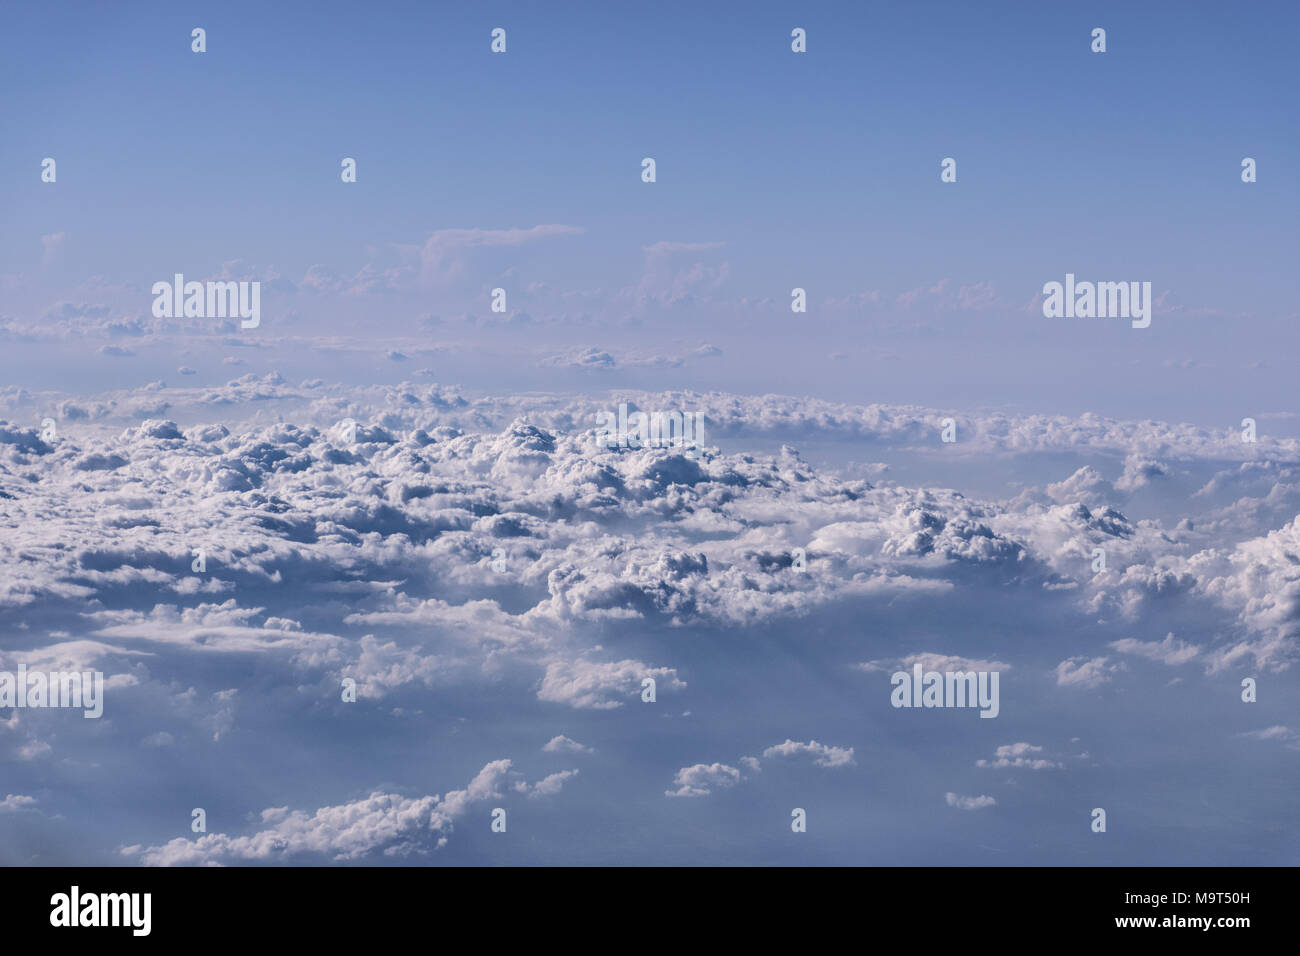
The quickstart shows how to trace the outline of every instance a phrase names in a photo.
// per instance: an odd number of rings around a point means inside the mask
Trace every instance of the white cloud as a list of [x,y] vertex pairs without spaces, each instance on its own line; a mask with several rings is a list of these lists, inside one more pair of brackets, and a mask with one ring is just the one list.
[[1058,686],[1079,686],[1087,688],[1094,688],[1109,681],[1117,670],[1121,669],[1122,665],[1109,663],[1109,657],[1088,658],[1084,657],[1074,657],[1060,662],[1055,669]]
[[1121,653],[1137,655],[1158,662],[1173,666],[1186,663],[1196,658],[1200,651],[1200,647],[1177,640],[1171,632],[1160,642],[1143,642],[1129,637],[1113,642],[1108,646]]
[[665,791],[665,796],[676,797],[696,797],[709,795],[715,790],[733,786],[741,780],[740,771],[736,768],[720,763],[698,764],[680,769],[675,775],[673,783],[678,789]]
[[981,759],[976,761],[977,766],[987,768],[1021,768],[1035,770],[1058,768],[1062,766],[1059,762],[1038,756],[1045,749],[1041,746],[1033,745],[1026,742],[997,746],[993,760]]
[[0,800],[0,812],[15,812],[34,808],[37,802],[35,798],[29,796],[14,794],[9,794],[2,800]]
[[854,665],[857,669],[869,672],[889,672],[906,671],[910,673],[916,664],[921,664],[924,672],[1000,672],[1013,669],[1011,665],[1000,661],[970,658],[957,655],[929,652],[909,654],[901,658],[870,661]]
[[[320,808],[312,813],[277,807],[262,812],[262,822],[270,826],[243,838],[220,833],[205,834],[194,839],[177,838],[157,847],[127,846],[120,853],[150,866],[193,865],[275,861],[284,861],[299,854],[317,854],[336,861],[358,859],[380,850],[392,857],[424,852],[445,845],[454,823],[474,804],[501,797],[510,772],[511,760],[503,759],[489,762],[463,790],[411,799],[395,793],[375,792],[356,802]],[[558,792],[567,774],[553,775],[537,785],[546,787],[542,795]]]
[[816,765],[826,767],[854,766],[854,747],[845,748],[825,745],[813,740],[805,743],[788,739],[783,743],[766,748],[763,753],[763,758],[788,757],[803,755],[812,755]]
[[543,752],[556,753],[580,753],[589,754],[594,752],[593,748],[584,745],[562,734],[554,737],[542,747]]
[[562,703],[579,708],[609,709],[617,707],[641,692],[643,679],[652,677],[656,682],[656,695],[664,689],[677,690],[686,685],[676,678],[676,672],[668,668],[651,668],[639,661],[597,662],[585,660],[552,661],[548,666],[538,693],[539,700]]
[[516,785],[516,789],[532,798],[551,796],[559,793],[566,781],[579,774],[578,770],[574,769],[557,772],[549,775],[533,785],[522,784]]
[[1275,741],[1290,749],[1300,750],[1300,732],[1294,731],[1283,725],[1276,725],[1259,730],[1244,732],[1239,735],[1247,738],[1262,741]]
[[996,802],[995,798],[986,795],[974,796],[962,796],[952,792],[947,792],[944,797],[948,806],[964,810],[975,810],[995,806]]

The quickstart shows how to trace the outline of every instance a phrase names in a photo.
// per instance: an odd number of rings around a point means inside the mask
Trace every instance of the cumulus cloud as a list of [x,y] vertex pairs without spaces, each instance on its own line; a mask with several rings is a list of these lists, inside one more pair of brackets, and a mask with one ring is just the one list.
[[0,800],[0,812],[15,812],[33,809],[38,801],[34,798],[29,796],[17,794],[9,794],[2,800]]
[[678,789],[665,791],[665,795],[671,797],[695,797],[706,796],[716,790],[733,786],[742,779],[739,769],[717,762],[710,764],[698,764],[678,770],[672,784]]
[[[285,861],[300,855],[316,855],[333,861],[356,860],[378,851],[387,856],[404,856],[444,847],[455,822],[475,804],[502,797],[511,772],[511,760],[502,759],[489,762],[463,790],[416,798],[377,791],[352,803],[323,807],[311,813],[281,807],[266,809],[260,814],[264,828],[244,837],[219,833],[204,834],[194,839],[177,838],[158,846],[133,845],[121,848],[121,854],[151,866],[192,865]],[[548,777],[530,790],[545,786],[539,795],[558,793],[562,782],[577,771]]]
[[675,671],[669,668],[651,668],[641,662],[632,660],[597,662],[585,660],[553,661],[547,668],[538,695],[541,700],[567,704],[579,708],[609,709],[621,706],[625,698],[640,692],[647,677],[666,688],[675,690],[684,687],[685,683],[677,679]]
[[[980,495],[917,479],[933,458],[938,410],[694,392],[471,396],[439,383],[345,386],[269,373],[208,385],[152,383],[139,389],[80,396],[0,388],[0,610],[16,623],[5,658],[101,668],[116,683],[114,720],[135,759],[162,758],[180,743],[227,747],[271,687],[295,716],[335,705],[403,719],[441,700],[518,699],[566,721],[578,739],[619,708],[639,708],[645,679],[654,679],[666,724],[688,708],[701,723],[708,708],[690,699],[713,681],[699,651],[751,640],[759,650],[782,646],[864,671],[1003,671],[1054,675],[1057,687],[1089,690],[1132,679],[1133,658],[1218,672],[1246,664],[1280,671],[1294,660],[1300,605],[1300,532],[1285,512],[1293,482],[1300,507],[1300,453],[1293,442],[1262,438],[1255,446],[1189,425],[972,413],[963,423],[962,467],[998,467],[1037,482]],[[358,840],[359,852],[415,852],[447,834],[430,825],[408,831],[400,780],[353,804],[267,820],[259,833],[169,844],[161,833],[135,860],[239,861],[272,847],[351,846],[330,821],[349,813],[393,839]],[[667,793],[693,797],[774,776],[773,759],[813,773],[854,764],[855,747],[786,738],[779,723],[713,763],[682,767]],[[671,448],[607,449],[594,442],[595,415],[627,401],[633,409],[701,411],[708,440],[693,458]],[[1019,627],[988,626],[984,610],[1003,601],[1098,630],[1097,643],[1018,638]],[[15,765],[38,766],[63,758],[68,738],[24,718],[0,724]],[[1045,770],[1066,758],[1024,741],[997,747],[978,766]],[[807,459],[794,447],[805,439],[867,447],[864,458],[843,467]],[[540,800],[577,784],[564,768],[529,785],[506,773],[498,790]],[[1161,496],[1138,493],[1155,481],[1189,490],[1171,518],[1153,511]],[[563,733],[542,747],[549,755],[594,752]],[[672,754],[652,792],[693,753]],[[357,704],[337,702],[342,680],[355,680]],[[68,308],[67,322],[106,322],[107,317]],[[56,436],[34,424],[57,415]],[[1094,549],[1103,549],[1108,567],[1094,570]]]
[[853,754],[855,749],[823,745],[814,740],[805,743],[787,739],[784,743],[769,747],[763,751],[763,758],[790,757],[801,755],[812,755],[817,766],[830,767],[850,766],[854,764]]
[[[704,408],[710,433],[801,428],[904,444],[933,437],[927,412],[780,399],[675,394],[534,400],[526,421],[512,403],[494,398],[472,403],[441,385],[385,386],[333,393],[319,383],[291,384],[275,374],[199,389],[152,388],[140,394],[63,402],[68,418],[87,423],[46,444],[34,429],[0,425],[0,452],[8,456],[11,527],[22,529],[10,550],[0,603],[53,602],[122,592],[145,583],[197,601],[89,612],[99,637],[185,645],[200,652],[272,652],[342,672],[349,661],[364,697],[463,674],[501,658],[502,648],[537,670],[539,697],[581,708],[615,707],[652,675],[669,691],[685,686],[670,665],[559,649],[558,635],[576,626],[652,618],[676,625],[746,626],[872,595],[948,592],[974,568],[992,582],[1035,580],[1043,588],[1073,591],[1082,606],[1132,615],[1164,593],[1199,593],[1238,615],[1257,638],[1228,646],[1164,646],[1164,656],[1196,654],[1213,668],[1247,656],[1282,663],[1293,643],[1289,616],[1300,590],[1286,559],[1294,526],[1223,549],[1191,550],[1157,526],[1133,522],[1102,503],[1068,503],[1074,492],[1105,498],[1106,482],[1077,468],[1071,490],[1050,485],[1054,495],[985,503],[950,491],[868,483],[810,467],[791,451],[760,458],[707,451],[695,461],[666,448],[632,452],[597,448],[590,434],[596,413],[626,399],[639,408]],[[289,575],[322,595],[354,578],[368,599],[343,622],[370,628],[435,627],[459,618],[493,636],[485,645],[436,654],[398,634],[349,640],[296,624],[291,615],[230,604],[232,589]],[[302,409],[309,422],[246,426],[193,425],[151,417],[119,431],[101,425],[149,404],[203,413],[273,402]],[[1040,452],[1054,446],[1053,426],[992,417],[973,428],[972,444]],[[965,654],[926,652],[863,663],[863,669],[1007,670],[1013,663]],[[1145,442],[1166,426],[1144,422],[1145,432],[1091,417],[1070,427],[1073,445]],[[1096,686],[1120,665],[1073,657],[1058,667],[1059,683]],[[495,581],[544,591],[541,602],[520,614],[480,596]],[[196,507],[219,499],[201,534],[215,541],[207,575],[189,572]],[[1162,454],[1221,454],[1198,437],[1159,436]],[[439,597],[415,597],[393,584],[434,567]],[[1104,544],[1116,571],[1094,576],[1088,566],[1093,543]],[[803,547],[813,573],[793,574],[791,551]],[[1118,654],[1145,654],[1136,639],[1113,644]],[[510,571],[504,579],[491,569],[500,550]],[[82,542],[74,551],[52,547],[58,540]],[[351,442],[341,420],[358,421]]]
[[[679,769],[673,783],[678,789],[666,791],[666,796],[689,797],[706,796],[715,790],[733,786],[744,779],[737,768],[721,763],[695,765]],[[824,745],[815,740],[800,742],[787,738],[783,743],[767,747],[762,753],[763,759],[811,757],[816,766],[831,768],[854,766],[854,748]],[[753,773],[761,772],[761,760],[752,756],[743,756],[737,761]]]

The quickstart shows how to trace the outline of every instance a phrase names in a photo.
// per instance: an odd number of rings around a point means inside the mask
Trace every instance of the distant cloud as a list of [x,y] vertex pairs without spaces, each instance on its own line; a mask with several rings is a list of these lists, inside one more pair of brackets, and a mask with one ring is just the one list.
[[1300,732],[1294,731],[1283,725],[1276,725],[1260,730],[1244,732],[1238,736],[1261,741],[1276,741],[1289,749],[1300,750]]
[[985,768],[1019,768],[1035,770],[1058,768],[1062,765],[1058,762],[1038,756],[1045,748],[1023,742],[996,747],[994,760],[981,759],[976,761],[977,766]]
[[453,278],[460,276],[466,269],[467,256],[477,250],[516,247],[552,239],[581,235],[584,230],[575,226],[547,224],[526,228],[490,229],[470,228],[438,230],[429,235],[419,250],[420,274],[424,279]]
[[992,797],[984,795],[976,796],[961,796],[953,792],[948,792],[945,796],[945,800],[948,806],[964,810],[975,810],[995,806],[997,801]]
[[545,367],[581,369],[613,369],[619,365],[610,353],[593,347],[589,347],[584,349],[562,353],[555,354],[543,359],[539,364]]
[[543,752],[556,753],[580,753],[587,754],[594,753],[593,749],[578,742],[564,735],[556,735],[542,747]]

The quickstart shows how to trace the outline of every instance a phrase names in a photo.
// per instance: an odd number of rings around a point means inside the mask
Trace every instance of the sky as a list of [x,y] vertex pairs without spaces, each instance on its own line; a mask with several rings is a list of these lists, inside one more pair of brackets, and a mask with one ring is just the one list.
[[[1295,863],[1295,621],[1299,612],[1300,415],[1294,403],[1300,154],[1295,116],[1297,10],[1278,3],[720,3],[37,4],[0,11],[0,667],[77,664],[108,674],[105,718],[0,708],[0,839],[6,863],[815,864]],[[918,661],[1002,672],[1001,714],[891,707],[889,675]],[[620,404],[703,415],[699,448],[609,449],[591,441],[598,415]],[[260,282],[261,322],[155,314],[153,285],[186,280]],[[1078,280],[1151,283],[1152,319],[1045,317],[1045,283]],[[1111,814],[1106,834],[1088,828],[1093,807]],[[488,828],[492,808],[508,810],[507,834]],[[790,831],[791,809],[808,810],[808,832]],[[658,680],[658,701],[640,699],[644,676]]]
[[[1242,405],[1264,413],[1284,409],[1296,370],[1285,353],[1295,316],[1297,176],[1288,24],[1296,13],[1278,4],[1000,4],[991,10],[950,3],[902,6],[725,4],[393,5],[385,18],[351,5],[134,5],[124,10],[74,4],[10,10],[4,40],[2,203],[7,320],[37,323],[58,303],[147,317],[151,283],[172,275],[274,277],[258,344],[283,335],[313,340],[342,330],[363,341],[387,336],[460,346],[459,362],[485,384],[584,387],[594,376],[536,367],[539,350],[628,349],[675,360],[708,343],[744,360],[630,374],[639,386],[772,390],[844,400],[1009,405],[1079,414],[1089,410],[1222,424]],[[1068,272],[1107,281],[1152,281],[1158,318],[1140,335],[1111,321],[1043,320],[1032,300]],[[4,371],[28,387],[63,361],[103,388],[176,374],[167,352],[105,362],[78,349],[9,351]],[[491,288],[508,290],[510,333],[483,330]],[[203,55],[176,39],[201,21],[210,39]],[[790,52],[791,16],[809,32],[807,54]],[[407,371],[377,360],[360,374],[400,379]],[[509,25],[507,54],[491,54],[489,32]],[[792,288],[808,290],[809,312],[787,311]],[[1090,30],[1105,23],[1108,51],[1091,53]],[[340,182],[341,158],[357,159],[357,183]],[[58,182],[41,183],[39,161],[56,159]],[[957,159],[957,183],[939,182],[944,157]],[[1240,161],[1256,159],[1258,182],[1241,183]],[[657,182],[640,182],[643,157],[656,158]]]

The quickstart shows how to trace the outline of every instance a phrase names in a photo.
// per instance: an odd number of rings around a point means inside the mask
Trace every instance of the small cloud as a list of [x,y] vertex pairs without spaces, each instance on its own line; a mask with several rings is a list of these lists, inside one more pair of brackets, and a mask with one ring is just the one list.
[[542,747],[543,752],[556,753],[594,753],[593,748],[584,745],[562,734],[554,737]]
[[1061,763],[1036,756],[1045,748],[1023,742],[996,747],[994,760],[981,759],[976,761],[976,766],[988,768],[1022,768],[1036,770],[1061,767]]
[[578,775],[579,771],[575,769],[562,771],[549,775],[531,786],[524,784],[514,789],[524,792],[531,798],[538,798],[558,794],[567,780]]
[[1115,671],[1122,669],[1122,665],[1108,664],[1109,658],[1103,657],[1088,659],[1081,657],[1074,657],[1059,663],[1055,669],[1058,686],[1080,686],[1093,688],[1109,681]]
[[1283,725],[1276,725],[1262,730],[1243,732],[1238,736],[1261,741],[1277,741],[1289,749],[1300,750],[1300,734]]
[[986,795],[974,796],[962,796],[949,791],[945,796],[947,805],[963,810],[975,810],[995,806],[997,801],[992,797]]
[[814,740],[804,743],[787,739],[784,743],[767,748],[763,753],[763,758],[788,757],[806,754],[814,755],[817,766],[830,767],[850,766],[854,764],[853,755],[855,749],[823,745]]
[[587,370],[596,369],[612,369],[618,367],[618,363],[609,352],[592,347],[588,347],[579,351],[552,355],[543,359],[539,364],[542,367],[581,369]]
[[1161,642],[1144,642],[1129,638],[1114,641],[1108,646],[1121,653],[1136,655],[1171,666],[1187,663],[1198,656],[1201,647],[1176,640],[1173,633],[1169,633]]
[[699,764],[680,769],[675,776],[673,783],[679,789],[665,791],[665,796],[676,797],[698,797],[708,795],[714,790],[733,786],[741,780],[740,770],[720,763],[714,763],[709,765]]

